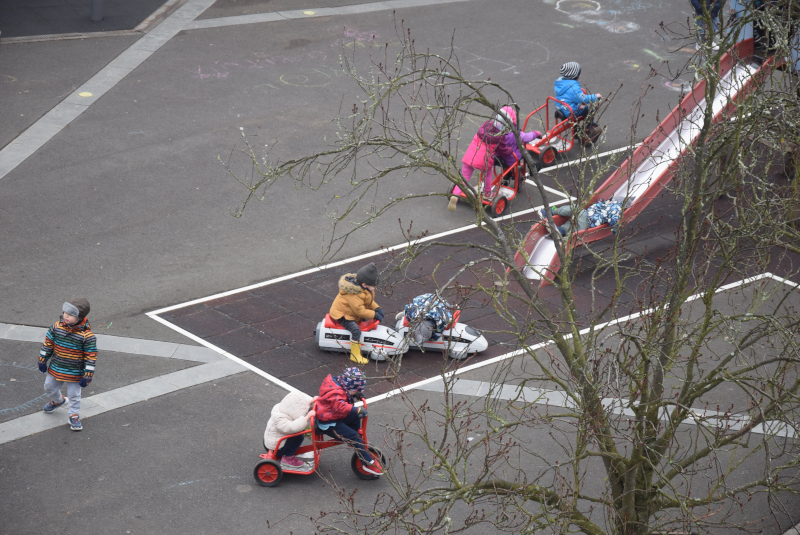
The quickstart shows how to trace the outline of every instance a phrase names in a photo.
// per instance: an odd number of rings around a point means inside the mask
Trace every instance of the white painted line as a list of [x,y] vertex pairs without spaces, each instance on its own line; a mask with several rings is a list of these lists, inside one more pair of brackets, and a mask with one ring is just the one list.
[[798,524],[786,531],[783,535],[800,535],[800,523],[798,523]]
[[147,315],[153,319],[195,341],[239,364],[279,386],[289,391],[299,391],[298,389],[269,374],[249,363],[231,354],[195,335],[159,317],[153,312],[148,312]]
[[332,16],[357,14],[434,5],[462,2],[471,0],[393,0],[379,2],[327,8],[309,8],[301,10],[285,11],[234,16],[198,20],[191,23],[184,28],[188,30],[203,29],[237,25],[241,25],[280,21],[284,20],[303,19]]
[[[566,161],[556,165],[541,169],[538,173],[549,173],[556,170],[574,165],[582,162],[588,160],[598,159],[618,153],[630,150],[634,150],[642,143],[640,142],[633,145],[611,150],[601,153],[591,155],[585,160],[580,158]],[[546,190],[559,195],[566,196],[564,192],[545,186],[544,187]],[[526,179],[526,183],[535,186],[535,182],[530,178]],[[569,197],[573,200],[577,199],[574,197]]]
[[580,158],[566,161],[556,165],[541,169],[538,173],[548,173],[562,168],[571,166],[586,160],[598,159],[618,153],[630,150],[634,150],[643,143],[640,142],[633,145],[611,150],[601,153],[591,155],[585,160]]
[[[538,344],[510,352],[496,357],[445,373],[443,377],[448,378],[466,372],[485,367],[526,353],[530,351],[536,351],[553,343],[552,339]],[[778,282],[786,284],[796,289],[799,285],[768,272],[763,274],[725,285],[717,289],[715,294],[767,278],[771,278]],[[394,389],[386,393],[367,399],[368,403],[385,399],[415,388],[441,379],[442,376],[436,376]],[[626,316],[579,331],[581,335],[588,333],[593,330],[598,330],[634,319],[650,313],[655,309],[650,309]],[[702,293],[687,297],[687,302],[692,301],[701,297]]]
[[[294,387],[214,345],[159,316],[163,313],[193,305],[285,281],[294,278],[321,271],[371,257],[391,251],[407,247],[407,242],[392,247],[360,255],[336,262],[275,278],[267,281],[183,303],[145,313],[150,318],[242,365],[273,383],[290,391],[300,391]],[[419,243],[474,229],[476,225],[469,225],[420,239],[413,243]],[[499,221],[541,210],[543,206],[537,207],[495,219]],[[569,202],[569,199],[562,199],[550,204],[557,205]],[[424,384],[426,381],[414,384]],[[380,395],[377,399],[384,399]],[[552,190],[560,195],[559,191]]]
[[[407,248],[408,242],[397,245],[330,263],[298,272],[292,273],[262,282],[174,305],[146,313],[150,317],[189,306],[251,290],[260,288],[302,276],[323,271],[332,268],[373,257],[384,253]],[[422,238],[411,243],[416,244],[434,240],[451,235],[478,228],[473,224]],[[495,221],[501,221],[540,211],[544,206],[537,207],[496,218]],[[550,204],[557,205],[566,203],[569,199],[563,199]],[[560,192],[552,191],[563,196]]]

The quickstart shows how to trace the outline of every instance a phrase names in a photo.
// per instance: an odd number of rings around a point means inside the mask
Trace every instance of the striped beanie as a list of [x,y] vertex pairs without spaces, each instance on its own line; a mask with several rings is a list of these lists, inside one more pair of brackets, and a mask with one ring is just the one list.
[[337,377],[338,383],[347,390],[355,390],[362,393],[366,383],[366,379],[362,371],[358,368],[354,367],[350,367],[345,369],[341,375]]
[[581,68],[578,62],[567,62],[561,66],[560,71],[561,76],[566,79],[570,79],[577,80],[581,73]]

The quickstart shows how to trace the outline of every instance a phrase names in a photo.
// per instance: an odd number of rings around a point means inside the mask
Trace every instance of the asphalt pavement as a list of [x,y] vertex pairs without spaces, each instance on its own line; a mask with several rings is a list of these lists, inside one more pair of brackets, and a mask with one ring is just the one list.
[[[563,62],[580,61],[583,81],[592,91],[615,95],[601,122],[609,128],[602,151],[624,147],[643,138],[677,101],[683,79],[647,78],[650,63],[683,66],[690,57],[682,45],[658,35],[661,20],[686,20],[689,5],[617,0],[606,2],[497,0],[491,3],[474,1],[321,2],[300,6],[294,2],[189,0],[145,34],[50,42],[0,44],[0,160],[64,99],[76,99],[81,112],[34,140],[31,154],[6,168],[0,182],[0,323],[47,328],[58,316],[62,302],[74,295],[85,295],[92,304],[91,321],[96,332],[111,336],[193,345],[198,342],[144,314],[311,268],[331,232],[327,211],[340,208],[347,185],[337,180],[315,193],[281,184],[237,219],[231,215],[245,194],[219,163],[240,145],[241,134],[274,157],[289,158],[324,148],[335,131],[332,121],[343,103],[346,110],[358,97],[353,82],[341,74],[339,55],[353,52],[364,69],[371,46],[397,40],[395,22],[410,28],[418,45],[444,52],[453,41],[466,75],[497,81],[511,91],[524,113],[543,103]],[[17,534],[59,531],[66,533],[264,533],[267,521],[286,518],[275,533],[308,533],[304,517],[337,505],[320,476],[286,478],[279,490],[256,487],[251,476],[270,409],[286,392],[249,370],[182,388],[87,418],[83,433],[71,433],[64,425],[0,444],[0,533]],[[443,197],[403,205],[349,240],[333,260],[342,260],[404,242],[400,229],[413,221],[415,231],[445,232],[471,223],[468,210],[447,211]],[[24,405],[25,414],[35,413],[42,380],[34,365],[39,343],[0,340],[0,411]],[[124,352],[100,353],[96,376],[96,388],[121,388],[193,366]],[[323,465],[339,483],[360,488],[366,501],[387,482],[358,483],[349,469],[349,451],[332,452]],[[430,176],[410,176],[382,188],[377,201],[447,188]],[[401,399],[390,398],[370,406],[372,430],[380,438],[382,425],[401,419],[407,408]],[[637,131],[632,133],[630,113],[645,84],[650,82]],[[124,52],[138,61],[129,71],[103,70]],[[516,212],[536,207],[540,199],[534,193],[514,204]],[[92,82],[103,90],[84,98],[76,94]],[[532,444],[546,450],[547,437],[532,435]],[[436,392],[413,392],[414,399],[436,399]],[[224,17],[263,17],[230,24]],[[192,19],[207,25],[192,30]],[[470,533],[492,533],[480,526]]]

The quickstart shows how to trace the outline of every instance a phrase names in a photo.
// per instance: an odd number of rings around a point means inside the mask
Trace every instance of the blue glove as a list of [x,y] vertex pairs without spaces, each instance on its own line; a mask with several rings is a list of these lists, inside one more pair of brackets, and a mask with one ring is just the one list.
[[363,418],[367,416],[368,414],[367,410],[362,407],[361,406],[358,410],[357,414],[358,418]]
[[379,320],[377,321],[382,321],[384,318],[384,313],[380,307],[374,311],[375,315],[375,318]]
[[84,388],[85,387],[90,383],[92,379],[84,376],[79,383],[80,387]]
[[39,371],[43,373],[46,373],[48,368],[47,369],[47,364],[43,362],[39,362],[38,365]]

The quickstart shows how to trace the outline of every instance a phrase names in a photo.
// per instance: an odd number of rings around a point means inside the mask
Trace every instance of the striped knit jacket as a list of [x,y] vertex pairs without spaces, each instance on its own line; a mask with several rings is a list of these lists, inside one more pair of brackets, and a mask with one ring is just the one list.
[[39,355],[39,362],[46,363],[52,357],[49,368],[49,374],[59,381],[74,382],[79,382],[84,376],[91,380],[94,372],[97,355],[96,336],[92,333],[88,318],[84,319],[75,325],[70,326],[59,320],[48,331]]

